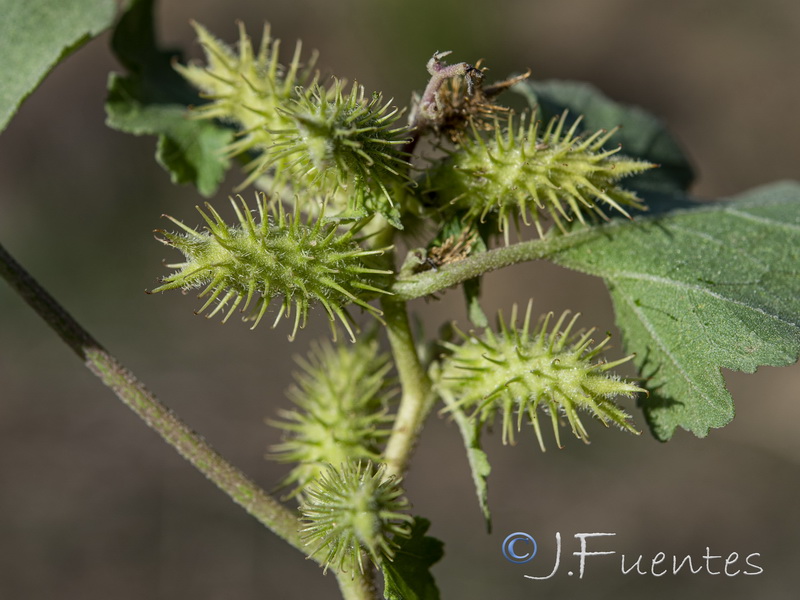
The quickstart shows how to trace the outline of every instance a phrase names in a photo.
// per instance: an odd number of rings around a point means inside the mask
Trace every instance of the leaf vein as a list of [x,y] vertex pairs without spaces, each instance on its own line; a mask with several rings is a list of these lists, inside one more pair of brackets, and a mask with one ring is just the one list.
[[800,225],[785,222],[756,215],[731,207],[725,207],[723,211],[734,216],[761,224],[775,227],[779,227],[800,233]]
[[709,405],[714,405],[713,399],[700,388],[689,374],[683,367],[681,362],[677,359],[669,349],[669,347],[658,334],[656,329],[639,306],[637,306],[633,298],[621,288],[615,286],[617,292],[624,300],[640,321],[662,353],[667,357],[677,370],[690,388],[695,390],[698,395]]
[[760,314],[764,316],[796,329],[800,329],[800,323],[787,320],[779,315],[771,313],[760,307],[750,305],[741,300],[726,296],[713,291],[708,288],[668,278],[643,273],[627,272],[621,271],[615,273],[615,277],[638,281],[646,281],[652,283],[661,284],[694,291],[705,294],[723,302],[727,302]]
[[682,225],[672,224],[669,228],[675,231],[680,231],[714,243],[718,246],[725,248],[727,252],[734,251],[739,256],[752,261],[765,270],[768,270],[768,265],[762,261],[758,260],[755,256],[736,246],[731,246],[729,242],[716,237],[710,233],[696,230]]

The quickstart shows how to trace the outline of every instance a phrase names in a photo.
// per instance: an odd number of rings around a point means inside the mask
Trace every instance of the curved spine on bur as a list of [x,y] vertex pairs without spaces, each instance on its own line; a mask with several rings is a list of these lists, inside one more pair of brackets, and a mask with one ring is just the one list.
[[239,40],[236,52],[210,34],[202,25],[192,22],[206,57],[206,65],[175,65],[176,70],[211,101],[192,109],[196,118],[218,119],[235,124],[240,130],[240,139],[229,148],[231,155],[239,154],[242,149],[268,147],[272,141],[270,130],[287,126],[287,119],[279,109],[296,94],[296,87],[306,85],[316,78],[313,74],[316,54],[305,65],[300,61],[302,45],[298,42],[291,62],[287,68],[279,62],[280,40],[271,38],[269,26],[265,26],[257,53],[245,31],[243,24],[239,23]]
[[385,560],[391,561],[398,545],[395,537],[409,537],[413,518],[405,512],[410,507],[397,478],[385,476],[385,464],[375,467],[371,462],[349,461],[337,466],[329,465],[319,478],[307,488],[304,504],[300,506],[303,525],[300,535],[311,550],[310,556],[324,553],[323,565],[325,570],[331,566],[342,572],[355,573],[356,568],[363,573],[365,569],[365,555],[378,567]]
[[291,496],[302,495],[303,490],[326,470],[329,464],[339,465],[348,461],[379,460],[381,444],[390,433],[393,417],[388,414],[388,406],[394,393],[387,376],[392,366],[388,355],[380,352],[375,338],[361,338],[352,345],[323,343],[313,346],[307,358],[297,360],[303,371],[295,374],[295,385],[290,388],[288,395],[296,407],[279,413],[282,420],[269,422],[286,433],[283,442],[273,447],[271,457],[279,461],[297,463],[281,485],[294,487]]
[[253,328],[259,324],[273,298],[282,297],[275,323],[295,311],[292,337],[305,325],[310,305],[320,304],[327,313],[335,339],[337,318],[355,340],[346,306],[353,303],[380,318],[381,312],[366,302],[372,297],[387,293],[380,281],[393,272],[370,266],[370,259],[389,249],[364,250],[355,237],[363,221],[342,232],[336,224],[324,221],[324,214],[313,222],[302,223],[300,219],[285,213],[280,203],[274,203],[270,220],[266,197],[261,194],[256,219],[240,196],[240,206],[231,198],[238,223],[229,227],[212,206],[206,203],[206,212],[197,207],[206,224],[206,231],[197,231],[168,216],[181,229],[181,233],[157,232],[159,241],[182,251],[186,262],[166,265],[177,270],[164,278],[154,292],[180,288],[186,290],[203,288],[198,296],[207,300],[197,312],[202,313],[215,304],[208,316],[223,312],[225,322],[238,308],[253,321]]
[[409,158],[400,148],[407,143],[408,126],[396,124],[402,113],[389,102],[384,103],[380,94],[374,94],[367,100],[363,86],[354,83],[346,93],[342,81],[336,80],[327,89],[315,83],[305,92],[296,96],[281,109],[290,125],[272,131],[273,145],[247,167],[252,174],[265,173],[272,168],[275,183],[281,185],[290,184],[318,194],[344,192],[350,197],[349,206],[341,208],[358,214],[373,205],[374,211],[389,217],[394,211],[393,190],[411,184],[408,174]]
[[630,416],[612,400],[617,396],[632,397],[646,390],[616,376],[610,370],[630,360],[633,355],[611,362],[598,360],[610,339],[610,335],[595,346],[591,337],[594,330],[574,331],[579,313],[570,318],[567,310],[552,324],[553,313],[547,313],[532,330],[530,302],[521,329],[517,329],[515,305],[508,325],[500,314],[498,333],[487,328],[481,336],[459,332],[462,344],[444,343],[450,354],[444,357],[437,379],[437,387],[441,393],[450,395],[457,405],[472,413],[473,417],[485,424],[491,423],[499,411],[502,415],[503,443],[514,443],[514,433],[521,429],[523,420],[527,417],[533,426],[541,448],[545,450],[539,419],[541,409],[551,420],[557,444],[560,448],[559,417],[565,416],[575,437],[588,442],[588,435],[578,415],[579,409],[588,412],[606,425],[614,424],[632,433],[639,433],[629,421]]
[[334,79],[331,85],[323,87],[312,73],[315,57],[305,67],[300,60],[301,48],[299,43],[288,68],[279,63],[279,41],[271,38],[267,27],[257,53],[241,25],[237,53],[217,40],[202,26],[194,24],[199,40],[206,54],[207,65],[176,65],[177,70],[211,101],[194,109],[195,117],[218,119],[234,124],[239,130],[237,138],[227,149],[227,155],[250,157],[244,168],[248,174],[240,188],[256,181],[271,192],[302,192],[303,197],[314,196],[330,198],[329,213],[352,217],[369,216],[377,212],[386,216],[395,227],[400,227],[399,210],[393,197],[411,183],[409,156],[401,150],[408,141],[410,127],[397,123],[403,113],[377,93],[367,96],[363,87],[354,83],[346,93],[344,82]]
[[654,167],[651,163],[618,156],[621,147],[608,150],[603,148],[616,130],[600,130],[584,138],[577,134],[581,117],[566,129],[567,111],[553,119],[543,128],[537,120],[526,125],[524,117],[516,128],[511,114],[505,129],[496,123],[494,136],[486,140],[476,128],[471,136],[465,136],[461,144],[434,174],[428,183],[428,192],[445,211],[455,211],[468,221],[494,220],[507,237],[510,222],[528,224],[531,219],[540,236],[544,236],[543,219],[549,215],[561,231],[565,231],[565,223],[577,218],[584,225],[589,211],[608,219],[600,205],[629,217],[626,207],[645,209],[644,204],[634,193],[619,186],[618,180]]

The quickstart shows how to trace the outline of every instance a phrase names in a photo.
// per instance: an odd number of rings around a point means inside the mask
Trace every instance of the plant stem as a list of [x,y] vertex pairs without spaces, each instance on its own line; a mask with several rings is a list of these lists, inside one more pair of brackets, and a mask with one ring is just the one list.
[[439,292],[485,273],[518,263],[551,257],[560,252],[587,242],[597,235],[600,228],[592,228],[561,235],[556,235],[503,247],[470,256],[460,261],[443,266],[435,270],[424,271],[405,279],[398,279],[391,289],[393,301],[405,301]]
[[388,474],[402,477],[421,431],[423,423],[433,406],[434,400],[431,382],[419,359],[409,324],[406,306],[407,300],[435,293],[490,271],[517,263],[546,257],[590,239],[583,231],[568,235],[551,237],[517,244],[485,252],[445,266],[437,270],[420,273],[404,280],[397,280],[391,289],[393,296],[381,302],[388,335],[402,387],[402,396],[392,432],[385,450],[385,460]]
[[341,573],[337,572],[336,576],[343,600],[377,600],[379,597],[373,581],[373,572],[371,566],[364,574],[357,571],[353,574],[349,573]]
[[269,529],[301,552],[307,553],[298,533],[298,519],[293,513],[259,487],[215,451],[204,439],[194,432],[169,409],[159,401],[123,366],[112,356],[45,290],[0,246],[0,273],[23,298],[84,362],[86,366],[152,429],[233,500]]
[[422,424],[433,406],[434,399],[431,382],[419,359],[411,332],[405,303],[387,299],[382,302],[388,336],[402,388],[402,394],[400,404],[391,435],[387,443],[385,458],[387,465],[387,475],[401,476],[404,472],[422,428]]

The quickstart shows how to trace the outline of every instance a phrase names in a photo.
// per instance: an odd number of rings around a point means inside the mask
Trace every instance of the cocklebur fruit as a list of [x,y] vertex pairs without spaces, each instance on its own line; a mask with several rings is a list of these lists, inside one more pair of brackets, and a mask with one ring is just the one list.
[[619,147],[607,151],[604,146],[615,131],[600,130],[585,138],[577,135],[580,117],[566,130],[566,112],[542,127],[540,122],[525,123],[524,116],[517,128],[510,114],[506,126],[496,123],[493,137],[485,138],[483,133],[474,128],[472,136],[465,136],[443,164],[433,172],[426,185],[428,192],[442,211],[459,213],[466,222],[493,220],[508,238],[509,225],[532,220],[540,236],[544,235],[543,220],[549,216],[563,232],[566,223],[576,218],[583,224],[590,212],[606,218],[602,205],[629,217],[626,207],[644,209],[644,204],[636,195],[617,184],[620,179],[653,168],[654,164],[619,156]]
[[287,392],[295,407],[279,412],[281,420],[269,422],[285,432],[285,440],[272,448],[271,458],[285,462],[297,463],[283,482],[281,486],[293,486],[292,495],[301,495],[305,487],[319,477],[329,464],[337,465],[352,460],[378,460],[382,443],[391,431],[392,416],[388,414],[389,401],[394,394],[388,374],[391,367],[389,356],[379,352],[377,341],[372,337],[362,337],[353,344],[332,344],[324,342],[314,346],[307,358],[297,360],[303,371],[295,374],[295,385]]
[[311,550],[310,555],[325,554],[322,560],[325,570],[332,566],[339,571],[355,573],[356,568],[363,573],[365,569],[365,556],[378,566],[385,560],[392,560],[397,546],[396,537],[408,537],[413,518],[405,512],[410,507],[397,478],[385,476],[385,465],[375,466],[370,462],[357,462],[349,461],[338,466],[331,465],[306,490],[304,496],[305,502],[300,507],[303,526],[300,532],[303,540]]
[[243,24],[239,24],[239,41],[235,51],[216,38],[201,25],[193,23],[206,58],[206,64],[175,65],[176,70],[211,101],[193,108],[192,115],[196,118],[217,119],[235,124],[240,130],[239,138],[228,151],[232,156],[251,148],[264,149],[272,143],[270,130],[287,126],[287,118],[278,109],[296,94],[296,87],[308,85],[314,78],[315,55],[304,65],[300,59],[302,45],[298,42],[291,62],[287,68],[279,60],[280,40],[271,38],[269,26],[265,26],[260,45],[256,52]]
[[289,67],[284,67],[279,60],[279,41],[271,38],[267,27],[257,53],[241,25],[237,53],[216,39],[202,26],[194,25],[206,56],[207,65],[176,65],[177,70],[211,101],[194,109],[194,117],[217,119],[234,124],[238,130],[237,139],[227,149],[228,157],[243,156],[247,158],[244,168],[248,175],[241,188],[255,182],[272,193],[301,192],[304,198],[313,196],[328,198],[328,216],[365,217],[379,212],[399,229],[401,209],[394,202],[403,195],[400,191],[413,183],[408,174],[410,163],[402,148],[408,141],[409,127],[398,123],[402,113],[378,93],[367,96],[363,87],[354,83],[346,93],[344,81],[335,79],[324,87],[312,73],[315,58],[306,67],[301,63],[299,43]]
[[347,93],[343,82],[336,80],[327,89],[316,83],[287,102],[279,109],[287,120],[285,127],[271,131],[272,145],[246,167],[254,173],[270,173],[276,185],[290,185],[316,194],[347,198],[347,206],[332,206],[335,212],[367,217],[377,212],[389,219],[395,227],[400,227],[399,211],[393,200],[398,189],[410,184],[408,158],[400,149],[407,143],[408,127],[396,124],[402,113],[376,93],[367,99],[363,86],[353,84]]
[[205,207],[209,214],[198,208],[207,225],[205,232],[192,229],[174,219],[170,219],[182,229],[182,234],[159,231],[160,241],[181,251],[186,261],[166,266],[178,270],[163,278],[154,292],[180,288],[186,290],[203,288],[198,297],[208,299],[197,312],[202,313],[216,302],[208,317],[224,311],[224,321],[239,307],[258,326],[273,298],[282,298],[275,323],[295,311],[292,336],[305,325],[310,307],[318,303],[325,309],[335,337],[335,323],[338,318],[353,340],[354,336],[346,306],[354,304],[379,317],[380,311],[366,302],[368,298],[387,293],[380,283],[392,272],[376,268],[369,263],[370,258],[383,253],[386,249],[364,250],[357,242],[358,224],[342,232],[336,223],[325,222],[323,214],[315,220],[304,223],[298,218],[285,213],[280,203],[274,203],[270,220],[266,197],[261,194],[256,219],[240,196],[241,208],[231,199],[238,223],[230,227],[208,203]]
[[516,305],[507,324],[500,315],[498,333],[488,328],[481,335],[460,333],[462,344],[444,343],[450,354],[443,357],[436,385],[441,394],[449,394],[455,403],[483,423],[490,424],[498,412],[502,415],[503,441],[513,443],[515,431],[519,431],[525,418],[531,422],[542,450],[544,446],[539,419],[541,409],[551,419],[557,443],[560,447],[559,418],[564,415],[575,436],[587,442],[588,436],[577,412],[582,410],[591,414],[606,425],[613,423],[632,433],[639,433],[629,421],[629,415],[613,401],[616,396],[631,397],[647,391],[611,373],[612,369],[630,360],[632,355],[609,363],[599,359],[610,337],[595,345],[591,337],[594,331],[573,331],[579,314],[569,318],[567,310],[551,325],[553,313],[546,314],[532,330],[530,303],[520,329],[516,324]]

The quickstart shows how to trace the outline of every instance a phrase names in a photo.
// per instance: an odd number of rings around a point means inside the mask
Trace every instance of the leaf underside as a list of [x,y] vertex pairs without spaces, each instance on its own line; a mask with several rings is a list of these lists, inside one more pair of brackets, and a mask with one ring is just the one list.
[[465,448],[480,508],[487,526],[487,532],[491,534],[491,516],[488,504],[488,479],[491,469],[487,454],[483,450],[480,443],[481,425],[478,421],[472,420],[450,395],[443,392],[441,395],[459,429]]

